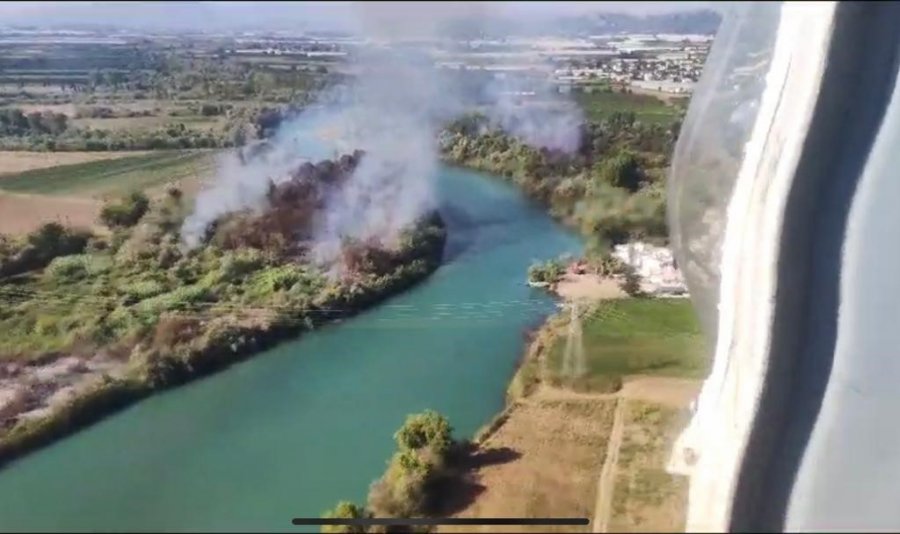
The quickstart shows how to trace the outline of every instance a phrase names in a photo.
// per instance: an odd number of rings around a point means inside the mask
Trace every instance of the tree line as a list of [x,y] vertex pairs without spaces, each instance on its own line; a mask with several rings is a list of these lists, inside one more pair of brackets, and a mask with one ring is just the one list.
[[667,125],[641,123],[632,112],[615,112],[603,120],[588,122],[581,127],[579,148],[571,153],[530,146],[492,125],[483,115],[469,114],[448,125],[440,137],[443,158],[449,162],[498,174],[517,184],[529,196],[547,206],[552,215],[578,229],[588,238],[593,249],[599,252],[607,251],[611,245],[636,239],[663,241],[667,240],[664,179],[679,126],[677,122]]

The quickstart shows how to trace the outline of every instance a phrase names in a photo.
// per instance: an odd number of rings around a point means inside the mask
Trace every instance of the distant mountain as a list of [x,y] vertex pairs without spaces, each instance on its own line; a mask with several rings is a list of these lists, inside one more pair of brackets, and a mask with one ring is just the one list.
[[533,18],[513,17],[494,15],[478,18],[466,17],[445,20],[439,26],[440,33],[449,37],[464,39],[481,38],[501,38],[515,36],[559,35],[578,36],[627,33],[656,34],[695,34],[710,35],[715,34],[721,21],[721,15],[715,11],[707,9],[638,16],[630,14],[604,12],[572,16]]
[[618,13],[600,13],[575,17],[567,17],[559,20],[559,28],[567,33],[573,33],[578,35],[630,33],[662,33],[685,34],[701,34],[708,35],[716,32],[721,22],[721,15],[713,10],[704,9],[700,10],[641,16]]

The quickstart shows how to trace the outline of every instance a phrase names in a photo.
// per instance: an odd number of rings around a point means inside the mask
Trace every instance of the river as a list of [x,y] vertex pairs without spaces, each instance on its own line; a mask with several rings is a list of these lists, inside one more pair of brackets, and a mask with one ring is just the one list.
[[381,474],[394,447],[392,436],[407,414],[432,407],[448,416],[458,436],[469,436],[502,408],[505,389],[524,347],[524,331],[554,309],[552,299],[525,285],[525,270],[532,260],[581,250],[581,243],[506,183],[467,171],[443,168],[437,180],[438,195],[449,233],[444,265],[427,281],[370,311],[282,345],[207,378],[149,398],[69,438],[26,457],[0,471],[0,530],[206,530],[300,530],[289,523],[293,516],[317,516],[343,498],[363,502],[370,483]]

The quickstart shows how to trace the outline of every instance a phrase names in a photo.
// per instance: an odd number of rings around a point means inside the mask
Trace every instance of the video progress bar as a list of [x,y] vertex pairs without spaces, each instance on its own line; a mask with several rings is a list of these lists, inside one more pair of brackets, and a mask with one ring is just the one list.
[[370,526],[428,526],[451,525],[491,525],[512,526],[527,525],[550,526],[578,526],[591,524],[589,519],[583,518],[294,518],[291,524],[300,526],[319,525]]

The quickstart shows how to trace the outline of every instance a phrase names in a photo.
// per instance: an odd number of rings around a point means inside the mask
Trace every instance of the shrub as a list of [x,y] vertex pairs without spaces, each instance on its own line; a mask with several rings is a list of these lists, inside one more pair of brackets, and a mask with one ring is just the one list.
[[111,228],[134,226],[145,215],[149,208],[149,200],[145,194],[141,192],[135,192],[120,201],[106,204],[101,211],[100,217],[103,224]]
[[261,268],[263,264],[263,259],[262,255],[258,250],[252,249],[245,249],[236,253],[230,252],[223,257],[219,271],[219,279],[224,282],[228,283],[232,283]]
[[102,237],[95,236],[95,237],[90,238],[85,249],[87,253],[96,253],[101,252],[107,250],[110,246],[110,242],[106,239]]
[[180,287],[170,292],[161,294],[151,298],[144,300],[137,305],[137,309],[146,314],[158,314],[167,311],[185,310],[190,309],[193,305],[202,301],[209,295],[206,288],[195,285]]
[[175,315],[162,317],[155,328],[153,339],[153,344],[154,348],[162,350],[170,350],[180,344],[184,344],[195,338],[200,333],[200,321],[194,318]]
[[543,263],[538,262],[530,266],[528,272],[528,278],[530,282],[539,283],[553,284],[559,281],[565,272],[565,268],[562,262],[558,260],[550,260]]
[[133,283],[127,286],[124,290],[126,294],[136,301],[140,301],[149,298],[162,294],[166,289],[160,282],[153,280],[146,280]]
[[312,286],[312,279],[302,267],[294,265],[283,265],[285,266],[271,267],[262,270],[254,274],[248,293],[260,297],[266,296],[276,292],[283,291],[291,289],[294,285],[305,281],[309,281],[308,285]]
[[[336,505],[334,509],[327,511],[323,514],[322,518],[359,519],[371,517],[371,514],[362,507],[347,501],[341,501]],[[324,525],[321,529],[322,533],[345,534],[363,534],[367,532],[367,527],[360,525]]]
[[45,275],[52,279],[59,281],[74,281],[89,276],[94,276],[102,273],[108,271],[110,266],[108,258],[85,254],[65,256],[54,258],[45,271]]
[[213,104],[205,103],[201,105],[200,112],[201,116],[214,116],[221,115],[224,110],[221,106]]
[[641,287],[641,279],[632,266],[624,266],[624,276],[621,285],[622,290],[632,297],[637,297],[642,296],[643,293]]

